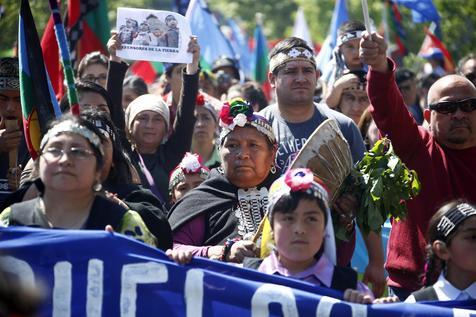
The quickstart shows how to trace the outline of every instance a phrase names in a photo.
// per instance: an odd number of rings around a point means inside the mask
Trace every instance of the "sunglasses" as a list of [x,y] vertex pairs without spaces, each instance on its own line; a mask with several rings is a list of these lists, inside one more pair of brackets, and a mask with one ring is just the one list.
[[446,101],[433,104],[430,104],[429,107],[430,110],[433,110],[441,114],[450,114],[455,113],[458,108],[462,111],[468,113],[470,113],[476,109],[476,98],[468,98],[463,100],[455,101]]

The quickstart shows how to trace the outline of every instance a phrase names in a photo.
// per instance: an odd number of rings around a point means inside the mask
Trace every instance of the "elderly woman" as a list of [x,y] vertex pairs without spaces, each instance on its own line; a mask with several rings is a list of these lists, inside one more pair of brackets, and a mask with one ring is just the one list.
[[97,194],[101,189],[100,181],[101,173],[104,162],[104,150],[101,142],[104,137],[95,125],[81,118],[64,115],[60,120],[56,122],[43,138],[40,145],[40,156],[38,160],[39,175],[44,187],[43,193],[34,199],[12,205],[1,213],[0,218],[5,225],[14,225],[33,226],[49,228],[111,230],[128,235],[152,245],[156,244],[155,238],[149,231],[141,218],[135,211],[129,210]]
[[222,169],[212,171],[211,177],[178,201],[169,213],[169,219],[174,235],[174,249],[192,250],[194,255],[234,262],[241,262],[245,256],[254,256],[256,251],[254,243],[249,240],[256,232],[262,218],[266,211],[268,200],[268,188],[278,175],[274,164],[276,149],[276,139],[267,120],[253,111],[250,105],[242,99],[238,98],[224,104],[220,116],[220,124],[223,128],[219,138],[220,154],[223,164]]
[[208,168],[201,163],[200,155],[187,152],[178,166],[172,171],[169,182],[170,198],[172,204],[179,200],[187,193],[201,184],[204,180],[208,179],[210,172]]
[[217,111],[213,104],[214,103],[219,103],[218,99],[200,92],[196,97],[195,118],[196,120],[193,133],[192,141],[191,152],[199,154],[204,161],[204,165],[211,169],[214,168],[219,167],[221,163],[216,143],[219,129]]

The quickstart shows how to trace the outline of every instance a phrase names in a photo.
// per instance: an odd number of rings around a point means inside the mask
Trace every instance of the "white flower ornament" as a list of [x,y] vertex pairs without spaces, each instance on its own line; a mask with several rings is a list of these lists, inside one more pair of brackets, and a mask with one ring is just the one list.
[[201,166],[197,155],[193,154],[187,153],[182,160],[180,164],[180,167],[184,170],[190,173],[191,172],[195,172],[200,169]]
[[247,118],[245,114],[241,113],[239,113],[233,118],[233,122],[230,126],[231,130],[233,130],[235,126],[237,126],[244,127],[247,122]]
[[298,49],[294,48],[292,49],[288,52],[288,56],[294,58],[299,57],[297,56],[301,55],[301,53]]

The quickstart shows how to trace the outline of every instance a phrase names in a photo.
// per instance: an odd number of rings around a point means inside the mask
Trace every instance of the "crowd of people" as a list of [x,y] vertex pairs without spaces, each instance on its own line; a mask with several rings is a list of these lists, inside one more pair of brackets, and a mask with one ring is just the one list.
[[[178,263],[187,263],[194,256],[241,265],[268,274],[287,276],[344,292],[345,300],[361,303],[405,301],[476,299],[476,172],[474,168],[476,153],[476,58],[473,54],[462,59],[455,74],[442,74],[443,69],[426,74],[399,67],[386,55],[387,43],[379,34],[367,34],[362,23],[350,20],[341,26],[336,47],[328,69],[317,70],[314,51],[304,40],[293,37],[282,39],[270,50],[268,79],[273,91],[272,100],[268,100],[259,84],[244,78],[233,57],[220,57],[209,71],[199,69],[200,48],[196,37],[190,37],[188,52],[194,56],[190,64],[164,64],[165,72],[150,87],[139,77],[128,74],[128,64],[116,55],[125,38],[125,30],[113,34],[108,42],[109,58],[96,51],[86,55],[78,65],[76,83],[80,109],[80,116],[70,115],[68,101],[64,96],[60,103],[63,116],[49,124],[49,130],[41,138],[38,159],[31,160],[23,136],[18,60],[14,57],[0,58],[0,220],[3,226],[31,226],[49,228],[106,230],[127,235],[164,251]],[[324,182],[309,169],[291,169],[293,161],[318,126],[327,119],[335,120],[349,146],[353,162],[357,163],[381,136],[388,136],[399,159],[418,174],[422,189],[418,196],[406,202],[408,213],[405,219],[393,220],[385,260],[380,233],[371,232],[363,236],[370,260],[361,281],[350,265],[356,242],[355,211],[360,202],[352,192],[331,198]],[[271,252],[260,259],[260,235],[264,221],[269,221],[273,245]],[[350,240],[344,241],[335,238],[332,218],[343,222]],[[389,297],[382,298],[388,286]]]

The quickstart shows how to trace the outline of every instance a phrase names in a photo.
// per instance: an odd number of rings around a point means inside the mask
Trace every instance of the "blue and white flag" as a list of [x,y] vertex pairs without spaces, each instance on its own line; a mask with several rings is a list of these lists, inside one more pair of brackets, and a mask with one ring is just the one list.
[[476,301],[452,302],[429,304],[391,304],[369,305],[353,304],[341,301],[341,293],[300,281],[269,275],[223,263],[204,259],[193,259],[191,264],[184,266],[173,263],[160,251],[125,236],[103,231],[51,230],[15,227],[0,229],[0,265],[28,286],[42,285],[46,298],[38,316],[146,316],[254,316],[317,316],[321,317],[334,316],[344,317],[349,316],[369,317],[378,316],[429,316],[442,317],[459,316],[476,317],[476,311],[467,308],[476,308]]
[[213,63],[219,56],[224,55],[228,57],[235,58],[236,55],[233,50],[230,44],[220,29],[220,26],[216,18],[209,9],[207,3],[203,0],[191,0],[185,16],[187,20],[189,20],[192,33],[197,36],[201,51],[202,68],[206,69],[210,69]]

